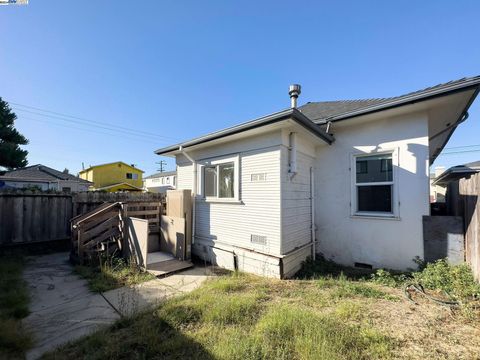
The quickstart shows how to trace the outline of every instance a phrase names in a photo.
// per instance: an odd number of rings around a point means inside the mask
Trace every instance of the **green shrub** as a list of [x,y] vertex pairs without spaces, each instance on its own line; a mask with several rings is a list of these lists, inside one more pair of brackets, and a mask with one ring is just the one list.
[[397,273],[385,270],[386,269],[378,269],[375,273],[371,275],[371,280],[374,282],[385,286],[396,287],[402,286],[405,282],[412,279],[413,276],[402,273]]
[[432,263],[428,263],[422,271],[413,273],[413,279],[427,289],[436,290],[442,290],[452,297],[457,300],[466,300],[480,296],[480,285],[474,279],[471,269],[467,264],[455,265],[450,265],[445,258]]

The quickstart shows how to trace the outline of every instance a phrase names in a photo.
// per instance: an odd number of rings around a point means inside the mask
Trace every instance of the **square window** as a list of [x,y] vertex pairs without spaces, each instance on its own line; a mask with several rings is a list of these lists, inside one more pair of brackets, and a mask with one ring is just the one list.
[[232,157],[234,158],[222,159],[216,159],[210,160],[205,164],[203,165],[202,178],[203,197],[208,200],[223,200],[227,201],[238,200],[239,194],[239,157]]
[[373,213],[391,215],[395,213],[394,204],[394,193],[393,162],[392,164],[393,153],[385,153],[381,154],[356,156],[354,158],[355,171],[354,174],[354,187],[355,191],[352,200],[354,204],[354,213]]

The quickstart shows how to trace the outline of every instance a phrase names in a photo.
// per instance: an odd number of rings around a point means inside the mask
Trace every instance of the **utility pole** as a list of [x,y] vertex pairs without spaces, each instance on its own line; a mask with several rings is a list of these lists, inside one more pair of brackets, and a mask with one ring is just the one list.
[[161,160],[161,161],[155,163],[158,164],[159,164],[160,169],[159,167],[158,171],[163,172],[164,172],[164,168],[167,164],[165,160]]

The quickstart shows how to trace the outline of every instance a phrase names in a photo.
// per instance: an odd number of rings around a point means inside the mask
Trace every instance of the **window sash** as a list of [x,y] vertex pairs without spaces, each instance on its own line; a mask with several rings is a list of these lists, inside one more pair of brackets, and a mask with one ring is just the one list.
[[[356,195],[355,193],[356,199],[356,213],[361,214],[371,213],[374,214],[394,214],[394,184],[392,183],[383,184],[373,183],[374,184],[356,186]],[[390,197],[390,211],[382,210],[360,210],[360,195],[359,188],[363,188],[368,187],[370,188],[375,187],[389,187]],[[371,201],[370,206],[372,203]]]
[[[382,216],[390,217],[397,216],[398,209],[396,205],[397,197],[396,183],[395,160],[397,155],[395,150],[382,152],[357,155],[352,155],[352,185],[353,183],[352,192],[352,215]],[[390,186],[390,191],[391,211],[369,211],[359,210],[359,187],[365,187],[367,186],[371,187],[374,186]],[[381,181],[359,182],[357,180],[358,171],[357,162],[364,160],[361,158],[371,158],[377,156],[382,160],[380,165],[381,169],[379,170],[391,171],[391,181]],[[386,161],[390,159],[391,168],[389,168]],[[368,161],[366,166],[368,172]]]
[[[204,182],[204,193],[206,198],[216,198],[218,194],[218,171],[217,166],[206,166],[204,170],[204,174],[203,178]],[[210,183],[210,181],[213,181],[213,184]],[[207,182],[207,177],[208,179],[209,182]],[[207,174],[209,174],[208,178]]]
[[[201,171],[199,172],[201,184],[201,188],[203,192],[203,197],[205,200],[218,201],[239,201],[239,185],[240,181],[239,176],[239,156],[235,157],[225,158],[219,158],[206,161],[201,165]],[[215,184],[208,178],[208,171],[214,172]],[[215,191],[208,191],[209,184],[214,186]]]

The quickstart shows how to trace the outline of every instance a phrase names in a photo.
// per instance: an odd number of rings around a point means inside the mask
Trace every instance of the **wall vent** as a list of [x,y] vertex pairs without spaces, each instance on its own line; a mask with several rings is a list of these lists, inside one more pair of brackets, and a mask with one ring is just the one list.
[[257,173],[255,174],[251,174],[251,181],[254,182],[259,182],[266,181],[266,173]]
[[373,266],[370,264],[355,262],[354,265],[354,267],[358,268],[367,269],[373,269]]
[[266,245],[267,243],[267,238],[266,236],[251,234],[251,243],[255,244]]

